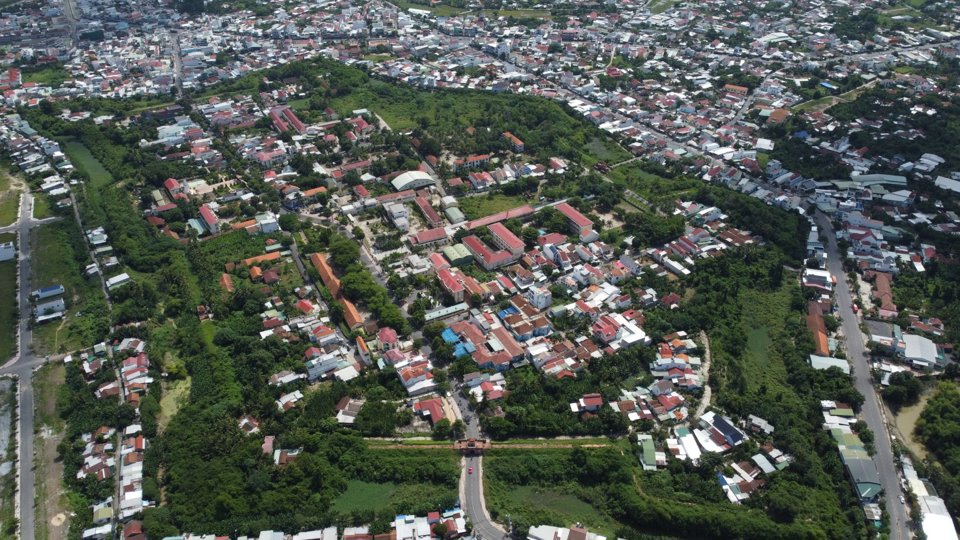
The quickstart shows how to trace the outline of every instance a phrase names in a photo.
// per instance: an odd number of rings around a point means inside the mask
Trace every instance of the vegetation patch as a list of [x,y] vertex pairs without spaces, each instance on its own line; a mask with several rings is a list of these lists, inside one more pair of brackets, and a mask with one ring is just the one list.
[[16,348],[16,330],[18,310],[17,305],[17,285],[16,281],[17,271],[17,261],[13,260],[0,262],[0,362],[13,355]]
[[51,64],[42,66],[28,66],[22,68],[22,78],[24,83],[35,83],[39,85],[56,88],[62,85],[66,80],[71,80],[72,76],[62,65],[56,64]]
[[461,210],[467,218],[471,220],[476,219],[519,207],[525,204],[531,204],[530,200],[520,196],[512,196],[496,193],[489,193],[491,194],[460,198],[458,202]]
[[64,220],[32,229],[31,234],[32,279],[31,286],[36,289],[56,284],[64,285],[65,290],[64,299],[68,310],[63,320],[56,320],[34,327],[34,350],[39,354],[61,353],[89,347],[103,339],[109,328],[109,323],[106,302],[98,281],[84,277],[85,267],[90,261],[83,238],[73,220]]
[[359,511],[373,511],[385,508],[389,503],[393,495],[397,490],[396,484],[390,483],[377,483],[352,480],[347,483],[347,489],[335,499],[332,506],[335,511],[341,513],[349,513]]
[[19,208],[20,190],[13,187],[10,174],[4,170],[0,169],[0,226],[6,226],[15,222],[17,218],[17,213]]
[[40,195],[38,194],[34,196],[33,203],[33,218],[39,220],[51,217],[53,214],[49,198],[45,195]]
[[110,173],[96,157],[91,152],[88,147],[81,142],[71,139],[66,142],[63,147],[64,151],[76,168],[86,173],[95,188],[105,186],[113,183],[114,179]]

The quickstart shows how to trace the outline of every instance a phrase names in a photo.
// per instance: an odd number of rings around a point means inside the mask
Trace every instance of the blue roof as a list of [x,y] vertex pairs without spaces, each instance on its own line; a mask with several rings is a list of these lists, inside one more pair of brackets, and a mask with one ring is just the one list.
[[498,313],[498,316],[502,319],[510,315],[519,313],[519,312],[515,307],[511,306],[502,310]]
[[455,343],[459,341],[459,336],[450,328],[446,328],[441,335],[445,342],[449,344],[451,343]]
[[50,286],[44,287],[39,290],[42,294],[44,292],[57,291],[63,291],[64,289],[62,285],[52,285]]
[[793,137],[803,140],[807,140],[810,136],[808,132],[804,130],[802,131],[794,132]]
[[455,348],[455,357],[469,356],[476,351],[475,346],[469,342],[464,343],[459,343]]

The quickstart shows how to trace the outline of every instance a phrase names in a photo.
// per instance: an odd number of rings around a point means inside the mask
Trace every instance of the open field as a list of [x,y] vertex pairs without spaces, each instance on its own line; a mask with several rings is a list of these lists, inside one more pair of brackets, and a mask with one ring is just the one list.
[[158,431],[162,431],[169,423],[180,407],[188,402],[191,385],[191,379],[189,378],[168,382],[164,382],[163,393],[160,402],[160,411],[157,417]]
[[50,65],[40,68],[30,68],[23,71],[22,76],[23,83],[36,83],[39,85],[50,86],[55,88],[60,86],[66,81],[71,79],[71,75],[67,70],[60,66],[54,65]]
[[111,184],[115,180],[112,176],[92,154],[84,144],[75,140],[69,140],[63,146],[64,151],[74,165],[80,170],[86,172],[89,176],[93,187],[99,187]]
[[872,81],[861,86],[839,95],[835,96],[826,96],[795,105],[792,109],[795,112],[821,112],[835,105],[842,103],[848,103],[855,100],[861,94],[874,85],[875,81]]
[[35,228],[31,231],[32,239],[33,272],[31,285],[34,289],[57,284],[63,285],[65,289],[65,298],[68,308],[66,318],[34,327],[34,351],[41,355],[75,350],[93,345],[95,337],[99,335],[98,329],[107,324],[103,294],[96,282],[86,280],[76,255],[79,239],[72,240],[71,235],[80,235],[73,220],[65,220]]
[[468,219],[475,219],[519,207],[530,202],[522,197],[499,194],[492,194],[469,197],[464,197],[459,200],[460,208]]
[[391,3],[404,10],[411,9],[416,9],[428,11],[437,16],[453,16],[466,11],[463,9],[441,4],[432,7],[425,4],[421,4],[405,0],[391,0]]
[[348,484],[347,490],[333,501],[332,508],[336,511],[342,513],[349,513],[357,511],[378,510],[387,506],[398,487],[393,483],[373,483],[356,480],[350,480]]
[[598,138],[591,138],[586,147],[587,151],[599,161],[603,161],[611,164],[624,159],[624,154],[616,148],[611,148],[609,141],[602,140]]
[[510,481],[515,460],[521,462],[548,462],[569,457],[570,450],[554,449],[545,449],[538,451],[526,451],[522,454],[508,453],[503,455],[491,454],[484,459],[484,487],[487,509],[495,520],[505,524],[509,519],[515,525],[521,527],[544,523],[560,526],[572,526],[578,522],[593,532],[615,539],[620,524],[601,510],[577,496],[585,488],[574,484],[573,475],[568,483],[544,482],[531,481],[525,484],[516,484]]
[[654,0],[649,6],[650,12],[653,14],[659,14],[664,12],[680,2],[680,0]]
[[63,436],[63,421],[58,417],[56,404],[59,389],[65,382],[65,369],[62,363],[45,365],[34,377],[36,418],[39,431],[35,436],[36,502],[36,536],[38,540],[66,540],[69,528],[62,481],[63,475],[63,463],[58,458],[57,448]]
[[12,176],[5,170],[0,169],[0,226],[6,226],[11,224],[16,221],[21,191],[19,182],[14,182]]
[[33,215],[33,219],[44,219],[53,215],[51,206],[47,195],[37,194],[34,196]]
[[894,418],[895,427],[900,437],[904,444],[916,458],[925,459],[929,456],[923,443],[914,437],[914,429],[921,414],[930,398],[933,396],[932,392],[926,392],[921,397],[917,404],[901,408]]
[[8,261],[0,262],[0,361],[4,361],[13,355],[16,347],[15,343],[16,339],[17,309],[16,300],[17,296],[16,275],[16,259]]
[[543,19],[548,20],[553,19],[549,10],[527,9],[501,9],[496,11],[490,10],[486,10],[483,12],[485,16],[506,17],[512,17],[518,19]]

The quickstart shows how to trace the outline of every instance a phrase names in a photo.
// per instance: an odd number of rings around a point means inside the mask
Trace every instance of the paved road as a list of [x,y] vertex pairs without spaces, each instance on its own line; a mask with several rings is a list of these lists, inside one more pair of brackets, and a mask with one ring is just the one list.
[[18,494],[20,533],[20,540],[34,540],[34,505],[35,491],[33,461],[34,403],[32,380],[33,370],[43,364],[44,359],[34,357],[32,353],[32,331],[29,324],[31,311],[29,298],[30,290],[31,259],[30,252],[30,229],[39,223],[32,219],[33,197],[29,193],[22,195],[19,221],[17,225],[19,252],[19,295],[20,317],[19,326],[18,355],[0,370],[0,374],[17,376],[19,386],[17,435],[20,447],[18,466]]
[[[461,504],[472,523],[474,536],[487,540],[501,539],[506,535],[506,531],[490,519],[485,507],[482,479],[482,457],[478,456],[464,457],[464,469],[461,473],[460,486],[461,498]],[[455,392],[454,397],[467,427],[466,434],[468,438],[479,438],[481,434],[479,420],[474,411],[470,410],[468,401],[459,392]]]
[[874,388],[865,350],[863,335],[859,326],[859,320],[852,308],[852,299],[843,268],[843,264],[832,225],[824,214],[817,212],[816,216],[818,227],[827,237],[828,270],[839,280],[834,294],[841,319],[846,345],[847,355],[853,366],[855,387],[866,397],[860,415],[875,435],[875,444],[876,452],[874,459],[879,472],[886,502],[886,510],[890,518],[890,539],[895,540],[908,540],[911,536],[905,506],[898,501],[901,490],[899,476],[892,451],[889,434],[880,407],[877,394]]

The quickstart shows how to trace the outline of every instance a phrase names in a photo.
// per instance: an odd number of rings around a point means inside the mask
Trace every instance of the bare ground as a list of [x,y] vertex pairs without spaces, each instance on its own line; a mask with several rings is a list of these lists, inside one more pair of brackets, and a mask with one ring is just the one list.
[[[36,436],[34,461],[36,469],[36,536],[38,540],[67,540],[69,528],[69,522],[63,485],[63,463],[58,459],[57,448],[63,436],[63,432],[58,426],[38,425],[39,432]],[[56,399],[58,389],[65,381],[65,367],[61,364],[56,364],[38,372],[36,376],[46,379],[37,387],[36,416],[38,420],[57,418]]]

